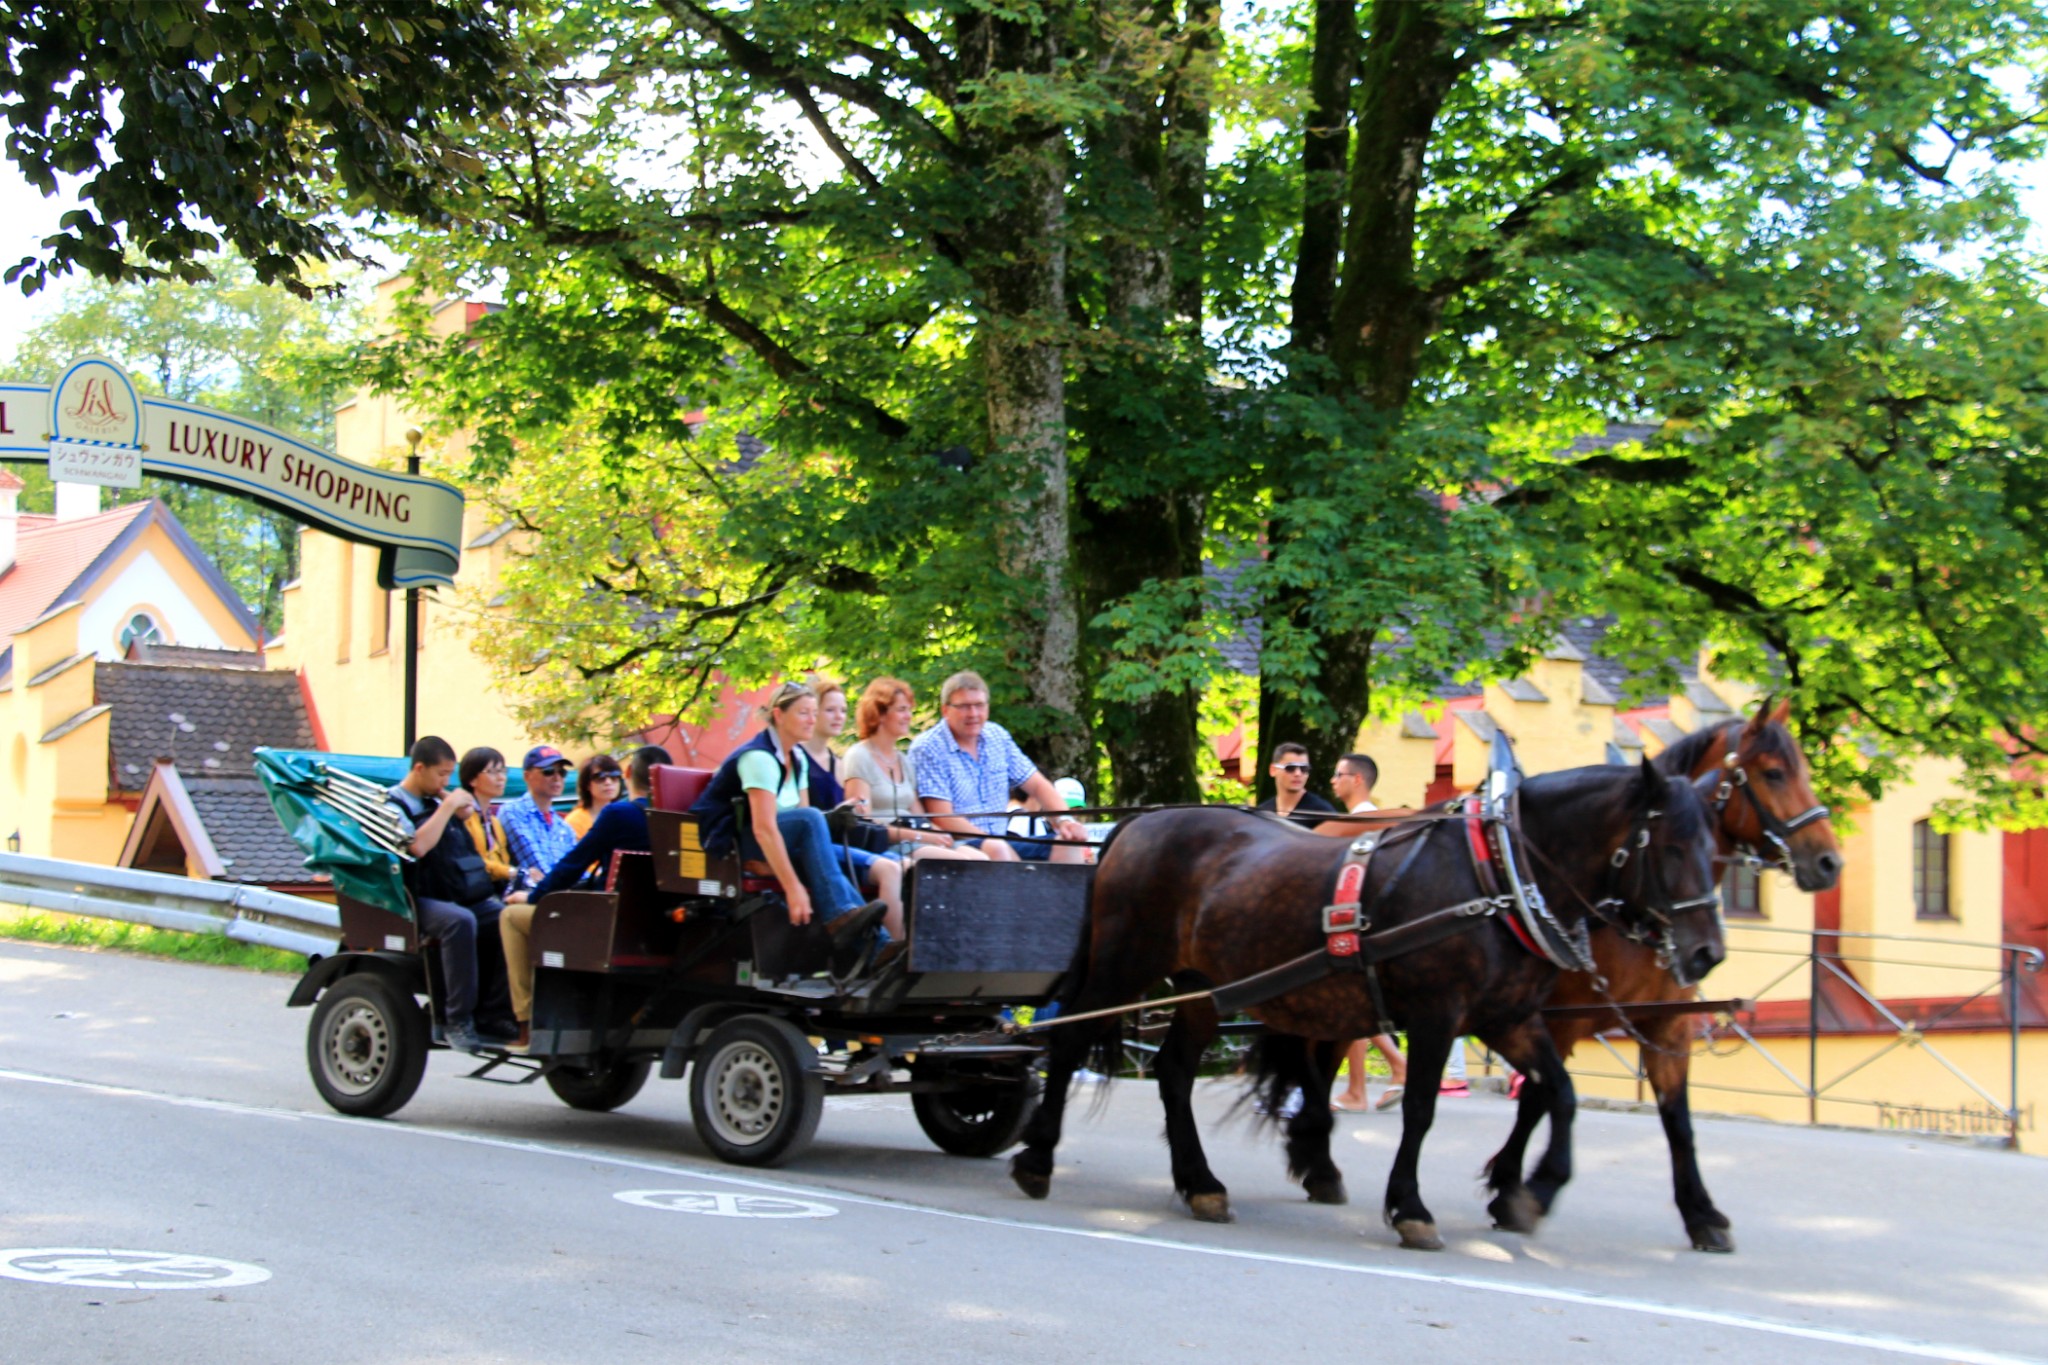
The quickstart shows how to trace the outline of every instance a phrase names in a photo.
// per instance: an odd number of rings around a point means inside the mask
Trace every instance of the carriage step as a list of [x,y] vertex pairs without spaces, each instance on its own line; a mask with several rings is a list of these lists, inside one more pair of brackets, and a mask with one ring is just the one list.
[[[478,1069],[466,1074],[464,1078],[502,1085],[515,1086],[528,1085],[539,1079],[547,1069],[546,1060],[504,1052],[493,1053]],[[520,1074],[515,1078],[498,1076],[491,1074],[501,1068],[508,1068]]]

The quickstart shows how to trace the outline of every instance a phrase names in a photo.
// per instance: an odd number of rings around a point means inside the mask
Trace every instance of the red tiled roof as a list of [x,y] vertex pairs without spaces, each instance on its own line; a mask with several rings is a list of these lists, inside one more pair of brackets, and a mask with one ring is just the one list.
[[23,480],[9,470],[0,466],[0,491],[22,491],[26,486]]
[[70,588],[138,517],[147,515],[155,504],[144,500],[87,517],[61,522],[50,516],[22,515],[18,522],[15,564],[0,575],[0,651],[11,647],[15,633],[65,601]]

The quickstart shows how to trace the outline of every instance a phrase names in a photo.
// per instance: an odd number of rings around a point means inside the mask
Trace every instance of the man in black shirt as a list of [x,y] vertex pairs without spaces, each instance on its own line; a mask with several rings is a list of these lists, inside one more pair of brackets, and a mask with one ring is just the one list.
[[1255,809],[1277,813],[1283,818],[1298,813],[1338,813],[1333,805],[1308,790],[1311,769],[1307,749],[1299,743],[1285,741],[1273,750],[1269,770],[1276,783],[1276,795],[1259,803]]

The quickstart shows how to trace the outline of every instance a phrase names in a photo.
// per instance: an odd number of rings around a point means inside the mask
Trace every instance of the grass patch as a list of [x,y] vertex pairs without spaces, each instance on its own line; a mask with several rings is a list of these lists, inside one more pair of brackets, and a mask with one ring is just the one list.
[[0,938],[209,964],[274,973],[302,974],[306,967],[306,959],[295,953],[229,939],[223,934],[193,934],[122,922],[31,912],[12,914],[0,909]]

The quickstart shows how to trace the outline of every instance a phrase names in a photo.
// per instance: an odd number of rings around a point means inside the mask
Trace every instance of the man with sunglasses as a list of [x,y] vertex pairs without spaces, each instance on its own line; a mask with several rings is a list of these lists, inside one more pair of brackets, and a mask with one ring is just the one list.
[[561,797],[571,763],[556,747],[542,744],[529,749],[522,765],[527,794],[503,806],[499,812],[516,869],[516,889],[529,889],[537,885],[575,845],[579,838],[564,816],[553,809],[553,802]]
[[1274,813],[1284,818],[1298,813],[1337,813],[1336,808],[1327,801],[1308,790],[1311,770],[1308,751],[1303,745],[1291,741],[1281,743],[1273,749],[1269,772],[1275,780],[1276,791],[1274,796],[1258,803],[1255,809]]

